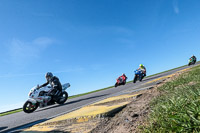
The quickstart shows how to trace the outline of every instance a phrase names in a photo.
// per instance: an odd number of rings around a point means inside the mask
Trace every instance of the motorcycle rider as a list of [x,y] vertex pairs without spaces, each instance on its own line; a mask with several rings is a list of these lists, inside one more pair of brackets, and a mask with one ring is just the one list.
[[119,81],[118,85],[119,84],[126,84],[126,80],[127,78],[125,74],[123,72],[122,75],[117,78],[117,83]]
[[47,72],[45,76],[45,77],[47,81],[47,82],[40,86],[38,86],[38,89],[42,87],[47,86],[49,84],[50,84],[52,89],[48,92],[48,95],[51,96],[51,97],[56,99],[56,97],[57,99],[60,93],[58,93],[62,91],[62,86],[60,82],[58,77],[54,76],[53,75],[51,72]]
[[142,64],[140,64],[138,69],[137,70],[141,69],[143,74],[143,79],[146,75],[146,69],[144,65]]
[[196,58],[193,54],[192,57],[190,58],[192,58],[194,63],[196,63]]
[[125,74],[126,73],[122,73],[122,76],[119,77],[122,77],[123,80],[126,80],[127,78]]

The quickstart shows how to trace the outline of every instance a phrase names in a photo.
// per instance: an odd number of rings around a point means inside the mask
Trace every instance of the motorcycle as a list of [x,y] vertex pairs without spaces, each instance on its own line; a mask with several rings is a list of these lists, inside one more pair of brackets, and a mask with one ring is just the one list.
[[62,91],[58,91],[56,92],[58,97],[56,98],[47,95],[48,93],[52,88],[50,86],[46,86],[39,89],[38,88],[37,86],[33,87],[30,91],[28,95],[29,97],[29,99],[24,103],[23,107],[23,111],[26,113],[31,113],[35,111],[39,106],[40,108],[55,104],[55,103],[60,104],[62,104],[66,102],[68,98],[68,94],[65,90],[70,87],[70,84],[68,83],[62,85]]
[[135,76],[133,80],[133,83],[136,83],[137,80],[142,81],[143,77],[144,79],[143,71],[141,69],[133,71],[135,72]]
[[196,63],[196,62],[197,61],[192,58],[191,57],[188,61],[188,63],[189,61],[188,66],[192,65]]
[[117,78],[116,81],[118,82],[115,83],[115,87],[119,86],[120,85],[125,85],[126,83],[127,77],[123,77],[121,76]]

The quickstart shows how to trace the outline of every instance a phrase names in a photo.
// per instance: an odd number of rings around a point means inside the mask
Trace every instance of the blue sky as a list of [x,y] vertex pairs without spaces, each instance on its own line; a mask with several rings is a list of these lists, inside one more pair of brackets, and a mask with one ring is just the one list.
[[145,65],[147,69],[147,75],[153,74],[176,67],[187,64],[188,59],[192,54],[196,55],[198,60],[200,54],[200,14],[200,0],[156,0],[152,1],[148,0],[50,0],[8,0],[1,0],[0,5],[0,64],[0,81],[1,85],[0,108],[0,112],[22,106],[27,99],[29,90],[34,86],[45,82],[45,73],[49,71],[58,77],[62,83],[70,82],[71,86],[68,90],[69,95],[73,95],[95,90],[114,85],[116,78],[124,73],[128,76],[128,80],[132,80],[134,71],[141,63]]

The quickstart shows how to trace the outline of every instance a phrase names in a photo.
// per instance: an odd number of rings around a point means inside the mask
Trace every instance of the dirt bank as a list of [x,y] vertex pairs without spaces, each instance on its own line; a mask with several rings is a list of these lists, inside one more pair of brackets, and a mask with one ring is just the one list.
[[164,83],[174,79],[178,77],[183,72],[179,72],[174,74],[173,75],[173,76],[169,78],[170,77],[160,80],[162,81],[158,81],[157,85],[155,85],[150,89],[141,91],[139,92],[143,94],[142,95],[134,100],[126,106],[123,110],[118,113],[113,117],[112,117],[102,120],[101,121],[99,125],[90,132],[93,133],[134,133],[141,132],[140,127],[145,124],[145,122],[150,111],[150,104],[151,100],[160,95],[162,94],[157,90],[158,87],[163,85]]
[[123,110],[118,113],[113,117],[108,118],[103,120],[101,120],[100,124],[94,129],[90,132],[93,133],[131,133],[139,131],[137,130],[138,126],[142,125],[144,120],[146,117],[149,111],[149,102],[155,97],[159,95],[159,93],[156,88],[155,86],[153,89],[142,91],[142,95],[134,100],[126,106]]

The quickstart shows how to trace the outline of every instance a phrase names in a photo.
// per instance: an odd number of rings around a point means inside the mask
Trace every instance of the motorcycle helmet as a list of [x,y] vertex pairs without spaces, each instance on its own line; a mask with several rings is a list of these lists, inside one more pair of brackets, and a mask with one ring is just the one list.
[[143,64],[138,65],[141,67],[143,67]]
[[124,72],[123,74],[122,72],[122,76],[125,76]]
[[50,82],[48,81],[52,81],[51,80],[53,76],[54,75],[50,72],[47,72],[45,76],[47,81]]

